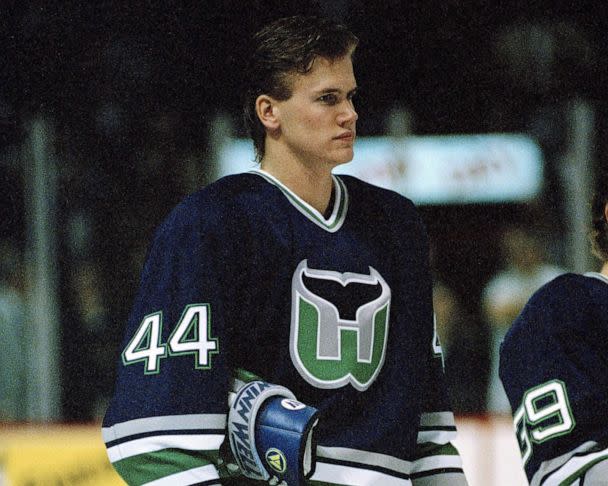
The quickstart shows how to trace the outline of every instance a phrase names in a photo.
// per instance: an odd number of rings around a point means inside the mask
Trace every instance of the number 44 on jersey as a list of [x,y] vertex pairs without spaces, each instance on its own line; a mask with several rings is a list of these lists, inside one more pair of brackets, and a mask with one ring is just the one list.
[[219,344],[217,339],[211,337],[211,322],[209,304],[191,304],[186,307],[177,325],[165,345],[162,342],[163,312],[157,312],[144,317],[135,334],[122,353],[123,364],[129,365],[144,361],[144,374],[157,374],[160,370],[160,362],[163,357],[194,354],[196,369],[209,369],[211,365],[211,357],[219,352]]

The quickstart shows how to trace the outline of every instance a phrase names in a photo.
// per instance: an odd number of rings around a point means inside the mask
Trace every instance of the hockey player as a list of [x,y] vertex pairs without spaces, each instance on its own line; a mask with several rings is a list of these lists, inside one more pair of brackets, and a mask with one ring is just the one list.
[[273,22],[255,36],[255,48],[249,69],[245,114],[261,168],[221,179],[183,201],[157,230],[143,269],[141,284],[126,330],[115,393],[104,420],[103,435],[113,466],[129,484],[170,485],[210,485],[285,484],[385,486],[466,485],[460,458],[451,443],[457,429],[445,398],[440,349],[434,334],[427,238],[418,213],[409,199],[350,177],[332,175],[332,168],[352,160],[357,117],[353,101],[357,88],[351,59],[358,39],[343,26],[320,18],[294,17]]
[[514,423],[526,473],[532,486],[582,485],[587,486],[608,485],[608,362],[606,355],[608,348],[608,174],[604,172],[592,204],[594,253],[604,262],[600,273],[590,272],[582,275],[569,273],[556,278],[537,291],[530,299],[506,336],[501,349],[500,376],[514,412]]

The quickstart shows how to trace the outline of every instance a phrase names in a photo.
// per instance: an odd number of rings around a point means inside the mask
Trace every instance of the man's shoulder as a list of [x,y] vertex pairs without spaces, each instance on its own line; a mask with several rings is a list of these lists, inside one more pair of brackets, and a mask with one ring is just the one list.
[[412,200],[401,194],[393,190],[384,188],[350,175],[343,175],[341,174],[337,176],[343,181],[347,188],[350,202],[353,206],[357,208],[357,213],[363,215],[376,221],[384,221],[392,226],[399,227],[411,225],[418,227],[424,226],[422,222],[421,214]]
[[197,205],[212,206],[218,208],[225,207],[229,210],[240,198],[253,197],[263,191],[265,185],[259,177],[252,173],[240,173],[225,176],[220,178],[195,192],[184,199],[181,204],[187,206]]
[[256,201],[262,201],[264,185],[255,175],[248,173],[237,174],[225,176],[187,196],[172,210],[160,227],[171,227],[177,225],[203,225],[208,226],[216,224],[228,225],[239,220],[244,211],[255,206]]
[[[601,286],[601,282],[596,282],[591,278],[580,274],[567,272],[557,275],[539,288],[532,296],[529,301],[529,307],[535,307],[542,305],[548,305],[562,307],[575,304],[578,305],[587,301],[591,296],[593,291],[596,287]],[[605,289],[608,293],[608,285],[604,284]]]
[[353,194],[362,197],[367,197],[386,202],[396,204],[400,204],[413,207],[414,203],[407,197],[393,190],[384,188],[351,175],[343,174],[337,174],[336,176],[342,180]]
[[507,342],[522,340],[529,340],[533,337],[543,340],[549,335],[556,336],[562,336],[577,332],[584,332],[589,326],[589,314],[601,301],[597,296],[598,285],[606,287],[599,289],[605,292],[603,296],[608,296],[608,284],[600,282],[595,282],[590,278],[576,273],[565,273],[553,279],[541,287],[531,296],[523,310],[515,321],[505,340]]

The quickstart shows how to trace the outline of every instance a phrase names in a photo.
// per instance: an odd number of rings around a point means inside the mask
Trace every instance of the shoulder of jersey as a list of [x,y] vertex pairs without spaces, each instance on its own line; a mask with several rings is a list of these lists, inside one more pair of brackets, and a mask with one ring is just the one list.
[[594,299],[593,290],[599,284],[607,285],[601,282],[582,275],[571,273],[567,273],[557,277],[544,285],[534,293],[514,323],[509,334],[509,338],[519,334],[527,339],[532,331],[535,336],[538,331],[554,333],[559,329],[563,329],[577,327]]
[[369,203],[381,206],[387,209],[398,208],[403,211],[415,211],[415,205],[410,199],[393,190],[384,188],[365,181],[354,176],[339,174],[338,177],[346,184],[350,199],[357,201],[361,200],[365,203]]
[[337,174],[337,177],[344,181],[348,188],[353,191],[378,197],[404,202],[412,203],[408,198],[391,189],[387,189],[366,181],[354,176],[343,174]]
[[190,223],[196,220],[198,215],[208,223],[212,223],[216,219],[225,223],[238,216],[244,199],[255,197],[255,194],[264,195],[265,184],[261,178],[251,174],[243,173],[223,177],[216,181],[185,197],[171,212],[166,219],[165,224],[174,224],[184,220]]
[[236,197],[263,191],[265,187],[271,187],[260,177],[252,173],[240,173],[222,177],[194,193],[185,200],[191,199],[196,203],[211,201],[223,202],[232,200]]
[[[534,304],[542,301],[562,307],[574,303],[579,304],[590,298],[593,289],[600,285],[607,285],[599,280],[582,275],[573,273],[565,273],[555,278],[544,285],[537,291],[532,296],[529,303]],[[608,286],[605,287],[608,291]]]

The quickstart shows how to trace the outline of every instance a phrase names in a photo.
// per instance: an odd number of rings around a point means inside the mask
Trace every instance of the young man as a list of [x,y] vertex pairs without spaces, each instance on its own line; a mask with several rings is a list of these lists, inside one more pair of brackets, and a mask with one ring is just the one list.
[[608,484],[608,361],[605,354],[608,349],[608,173],[604,171],[592,205],[594,252],[604,262],[600,273],[592,272],[581,275],[569,273],[556,278],[541,288],[532,296],[506,336],[501,351],[500,375],[514,412],[514,422],[526,472],[532,486],[566,485],[591,486]]
[[352,100],[357,88],[351,59],[358,40],[346,28],[327,19],[295,17],[277,20],[256,35],[244,112],[262,168],[249,173],[226,177],[187,198],[158,229],[143,270],[141,286],[127,328],[115,394],[104,421],[103,435],[112,463],[129,484],[234,484],[239,485],[269,483],[325,485],[466,485],[459,456],[450,442],[457,432],[445,398],[440,350],[434,336],[427,239],[420,217],[409,200],[351,177],[331,175],[333,168],[352,159],[357,117]]

